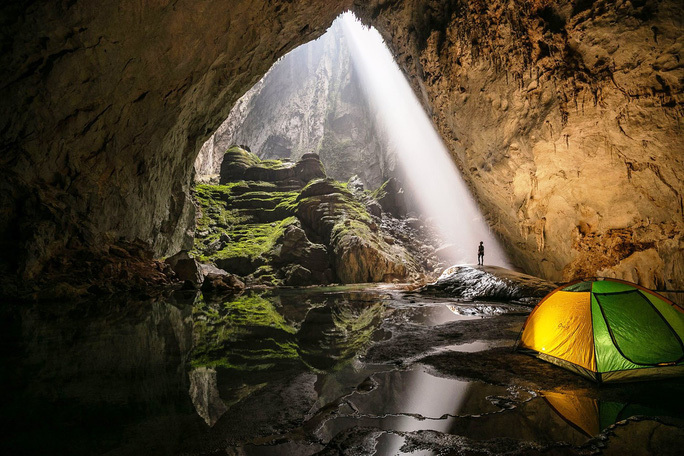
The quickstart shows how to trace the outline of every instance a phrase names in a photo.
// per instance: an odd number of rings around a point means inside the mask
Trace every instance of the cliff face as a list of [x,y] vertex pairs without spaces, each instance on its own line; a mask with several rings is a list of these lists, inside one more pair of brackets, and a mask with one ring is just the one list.
[[193,206],[188,195],[192,166],[199,147],[228,115],[231,106],[287,51],[320,35],[349,2],[345,1],[224,1],[88,2],[79,0],[70,2],[5,2],[0,9],[2,52],[0,58],[0,130],[2,134],[0,161],[0,232],[3,272],[19,271],[26,279],[38,275],[46,261],[79,247],[96,249],[114,239],[143,239],[157,255],[170,254],[192,244]]
[[350,1],[234,1],[76,2],[5,2],[1,8],[0,100],[0,205],[1,273],[20,271],[25,278],[37,275],[47,260],[79,247],[95,249],[112,239],[142,239],[160,256],[190,243],[193,208],[187,197],[193,161],[201,145],[229,114],[230,107],[287,51],[322,34],[340,12],[350,7],[381,32],[422,99],[495,231],[504,239],[512,258],[528,272],[557,280],[579,275],[618,275],[650,286],[684,287],[682,101],[682,10],[679,0],[588,1],[500,0],[487,1],[385,0],[352,5]]
[[681,49],[684,45],[681,5],[673,1],[555,2],[441,2],[407,1],[399,9],[380,2],[365,12],[384,36],[419,93],[492,226],[503,239],[512,258],[527,271],[555,281],[593,275],[616,276],[651,286],[683,287],[684,282],[683,161],[681,119],[683,110]]
[[368,188],[377,188],[384,182],[388,163],[393,168],[393,161],[388,161],[388,146],[385,135],[376,127],[374,118],[351,60],[347,43],[337,20],[323,36],[292,51],[275,63],[265,76],[236,103],[227,119],[203,146],[195,162],[195,170],[199,179],[218,174],[224,152],[233,144],[246,145],[262,159],[278,159],[287,158],[296,161],[306,153],[318,153],[330,177],[344,181],[357,174]]

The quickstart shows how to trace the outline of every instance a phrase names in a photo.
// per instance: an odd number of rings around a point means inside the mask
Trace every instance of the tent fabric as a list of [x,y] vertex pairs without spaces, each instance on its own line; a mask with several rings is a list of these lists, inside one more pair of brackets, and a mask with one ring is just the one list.
[[560,287],[547,295],[531,312],[522,329],[517,348],[530,352],[545,360],[566,368],[597,381],[623,381],[646,377],[680,375],[684,372],[684,309],[658,294],[635,284],[615,279],[593,279],[574,282]]

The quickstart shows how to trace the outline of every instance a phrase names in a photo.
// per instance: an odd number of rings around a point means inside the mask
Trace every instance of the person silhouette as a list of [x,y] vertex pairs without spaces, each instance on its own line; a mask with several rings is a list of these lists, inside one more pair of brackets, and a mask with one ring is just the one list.
[[478,265],[483,265],[484,259],[484,249],[483,242],[481,241],[478,247]]

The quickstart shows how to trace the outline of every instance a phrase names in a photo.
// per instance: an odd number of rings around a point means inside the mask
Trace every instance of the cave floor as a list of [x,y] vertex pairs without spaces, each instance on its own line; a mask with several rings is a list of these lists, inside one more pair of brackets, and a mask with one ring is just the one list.
[[529,308],[515,303],[464,302],[443,298],[429,298],[405,291],[398,285],[357,286],[253,291],[239,297],[224,298],[179,291],[145,299],[122,296],[91,302],[5,306],[2,317],[3,398],[0,413],[5,436],[0,446],[4,454],[219,454],[240,455],[379,454],[447,455],[452,454],[678,454],[684,437],[684,379],[666,380],[597,387],[572,373],[511,350]]

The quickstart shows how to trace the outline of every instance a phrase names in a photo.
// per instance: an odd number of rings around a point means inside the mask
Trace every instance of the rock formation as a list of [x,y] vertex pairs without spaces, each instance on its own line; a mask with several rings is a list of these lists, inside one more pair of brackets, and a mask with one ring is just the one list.
[[535,304],[546,295],[555,289],[559,285],[538,278],[496,266],[485,266],[457,265],[446,269],[436,282],[425,286],[420,290],[424,293],[449,296],[469,300],[500,301],[510,301],[515,300],[521,303]]
[[237,101],[228,117],[202,147],[195,162],[196,180],[204,180],[219,173],[224,152],[235,144],[245,144],[262,159],[290,159],[294,161],[311,152],[319,154],[329,176],[337,180],[346,181],[353,175],[358,175],[363,183],[370,188],[378,188],[393,170],[395,161],[388,157],[390,147],[387,136],[376,124],[373,113],[353,64],[340,23],[336,21],[322,37],[299,47],[277,61],[261,80]]
[[64,255],[80,244],[97,251],[113,239],[143,240],[157,256],[169,255],[192,244],[193,208],[189,195],[192,164],[201,145],[227,116],[233,103],[261,78],[274,62],[290,50],[321,35],[339,13],[350,6],[350,1],[251,1],[110,2],[93,3],[79,0],[67,3],[4,3],[1,7],[2,28],[0,128],[2,132],[0,179],[0,247],[3,251],[0,273],[18,273],[25,278],[36,277],[50,258]]
[[682,9],[679,0],[555,1],[538,0],[448,1],[423,0],[331,1],[265,1],[75,2],[5,2],[0,8],[2,23],[0,142],[0,273],[35,278],[52,258],[62,258],[80,246],[106,256],[111,242],[141,240],[157,256],[171,255],[192,242],[193,208],[189,196],[192,165],[200,146],[228,115],[232,105],[264,75],[274,62],[296,46],[320,36],[338,14],[349,8],[380,31],[427,108],[493,228],[504,241],[512,259],[526,271],[553,280],[598,274],[630,278],[648,286],[684,287],[682,108]]
[[202,261],[214,263],[226,271],[247,277],[247,282],[272,285],[309,285],[335,282],[354,283],[405,280],[418,269],[411,255],[404,246],[379,226],[381,212],[372,217],[367,207],[380,207],[368,194],[366,200],[358,199],[343,183],[328,179],[317,154],[306,154],[296,164],[273,160],[263,160],[239,147],[233,147],[226,152],[221,169],[220,185],[199,184],[196,188],[196,197],[199,204],[199,214],[194,252]]
[[416,0],[403,3],[401,8],[390,8],[381,1],[366,13],[384,37],[411,79],[492,227],[503,238],[511,258],[526,271],[552,280],[566,280],[583,276],[602,275],[622,277],[650,287],[684,287],[683,149],[681,123],[683,110],[682,9],[678,2],[647,0],[623,1],[585,1],[433,2]]

